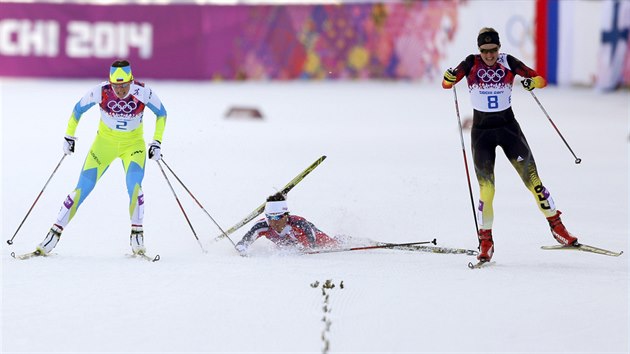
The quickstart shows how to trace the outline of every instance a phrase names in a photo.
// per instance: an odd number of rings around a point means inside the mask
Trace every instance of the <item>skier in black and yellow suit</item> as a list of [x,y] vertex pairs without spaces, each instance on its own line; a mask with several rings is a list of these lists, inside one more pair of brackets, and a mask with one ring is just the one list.
[[511,108],[511,95],[513,83],[516,75],[524,77],[522,84],[528,90],[546,87],[546,81],[533,70],[511,55],[499,52],[500,42],[498,33],[493,28],[482,28],[477,39],[480,54],[470,55],[454,69],[449,69],[445,72],[442,87],[448,90],[465,77],[467,81],[473,107],[473,125],[471,133],[471,140],[474,164],[480,190],[480,197],[478,209],[478,218],[480,223],[479,236],[480,252],[477,258],[481,261],[490,261],[494,251],[494,244],[492,236],[494,185],[494,169],[497,145],[502,148],[506,156],[517,171],[525,185],[535,197],[537,205],[549,222],[552,234],[559,243],[566,245],[577,243],[577,238],[568,232],[560,219],[560,215],[548,190],[541,182],[532,153]]

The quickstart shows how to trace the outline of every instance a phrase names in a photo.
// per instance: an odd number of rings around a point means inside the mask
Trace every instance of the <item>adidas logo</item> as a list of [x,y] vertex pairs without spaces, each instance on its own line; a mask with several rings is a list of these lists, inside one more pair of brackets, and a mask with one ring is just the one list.
[[520,162],[524,160],[520,155],[519,155],[517,159],[517,162]]

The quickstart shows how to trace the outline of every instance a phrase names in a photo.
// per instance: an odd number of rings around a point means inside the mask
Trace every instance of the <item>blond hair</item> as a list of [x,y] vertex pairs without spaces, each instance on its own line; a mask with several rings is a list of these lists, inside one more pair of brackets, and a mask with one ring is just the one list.
[[490,27],[484,27],[479,31],[478,35],[482,35],[480,34],[491,32],[498,33],[494,28]]

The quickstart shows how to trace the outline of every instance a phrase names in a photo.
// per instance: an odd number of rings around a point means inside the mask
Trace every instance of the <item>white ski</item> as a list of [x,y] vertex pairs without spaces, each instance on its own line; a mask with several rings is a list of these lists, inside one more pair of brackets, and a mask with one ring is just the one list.
[[11,256],[16,259],[23,260],[29,259],[35,257],[47,257],[47,255],[43,255],[40,251],[37,250],[35,251],[23,254],[16,254],[15,252],[11,252]]
[[578,244],[574,245],[559,245],[545,246],[541,246],[541,249],[548,250],[569,250],[580,251],[598,254],[617,257],[624,253],[623,251],[617,252],[612,251],[592,246],[583,244]]

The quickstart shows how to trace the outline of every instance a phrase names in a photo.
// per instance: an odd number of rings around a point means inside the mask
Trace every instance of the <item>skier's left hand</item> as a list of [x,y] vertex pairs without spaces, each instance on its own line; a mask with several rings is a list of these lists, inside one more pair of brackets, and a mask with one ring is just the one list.
[[67,135],[64,137],[63,150],[65,155],[70,155],[75,152],[76,141],[79,139],[76,137]]
[[527,91],[531,91],[535,88],[543,88],[547,85],[546,81],[543,77],[539,76],[535,76],[535,77],[523,79],[521,82],[523,86]]
[[521,81],[522,85],[527,91],[531,91],[535,88],[535,84],[533,79],[531,78],[526,78],[522,80]]
[[149,158],[153,160],[158,161],[162,158],[161,149],[161,144],[159,141],[155,140],[153,142],[149,144],[148,152]]

